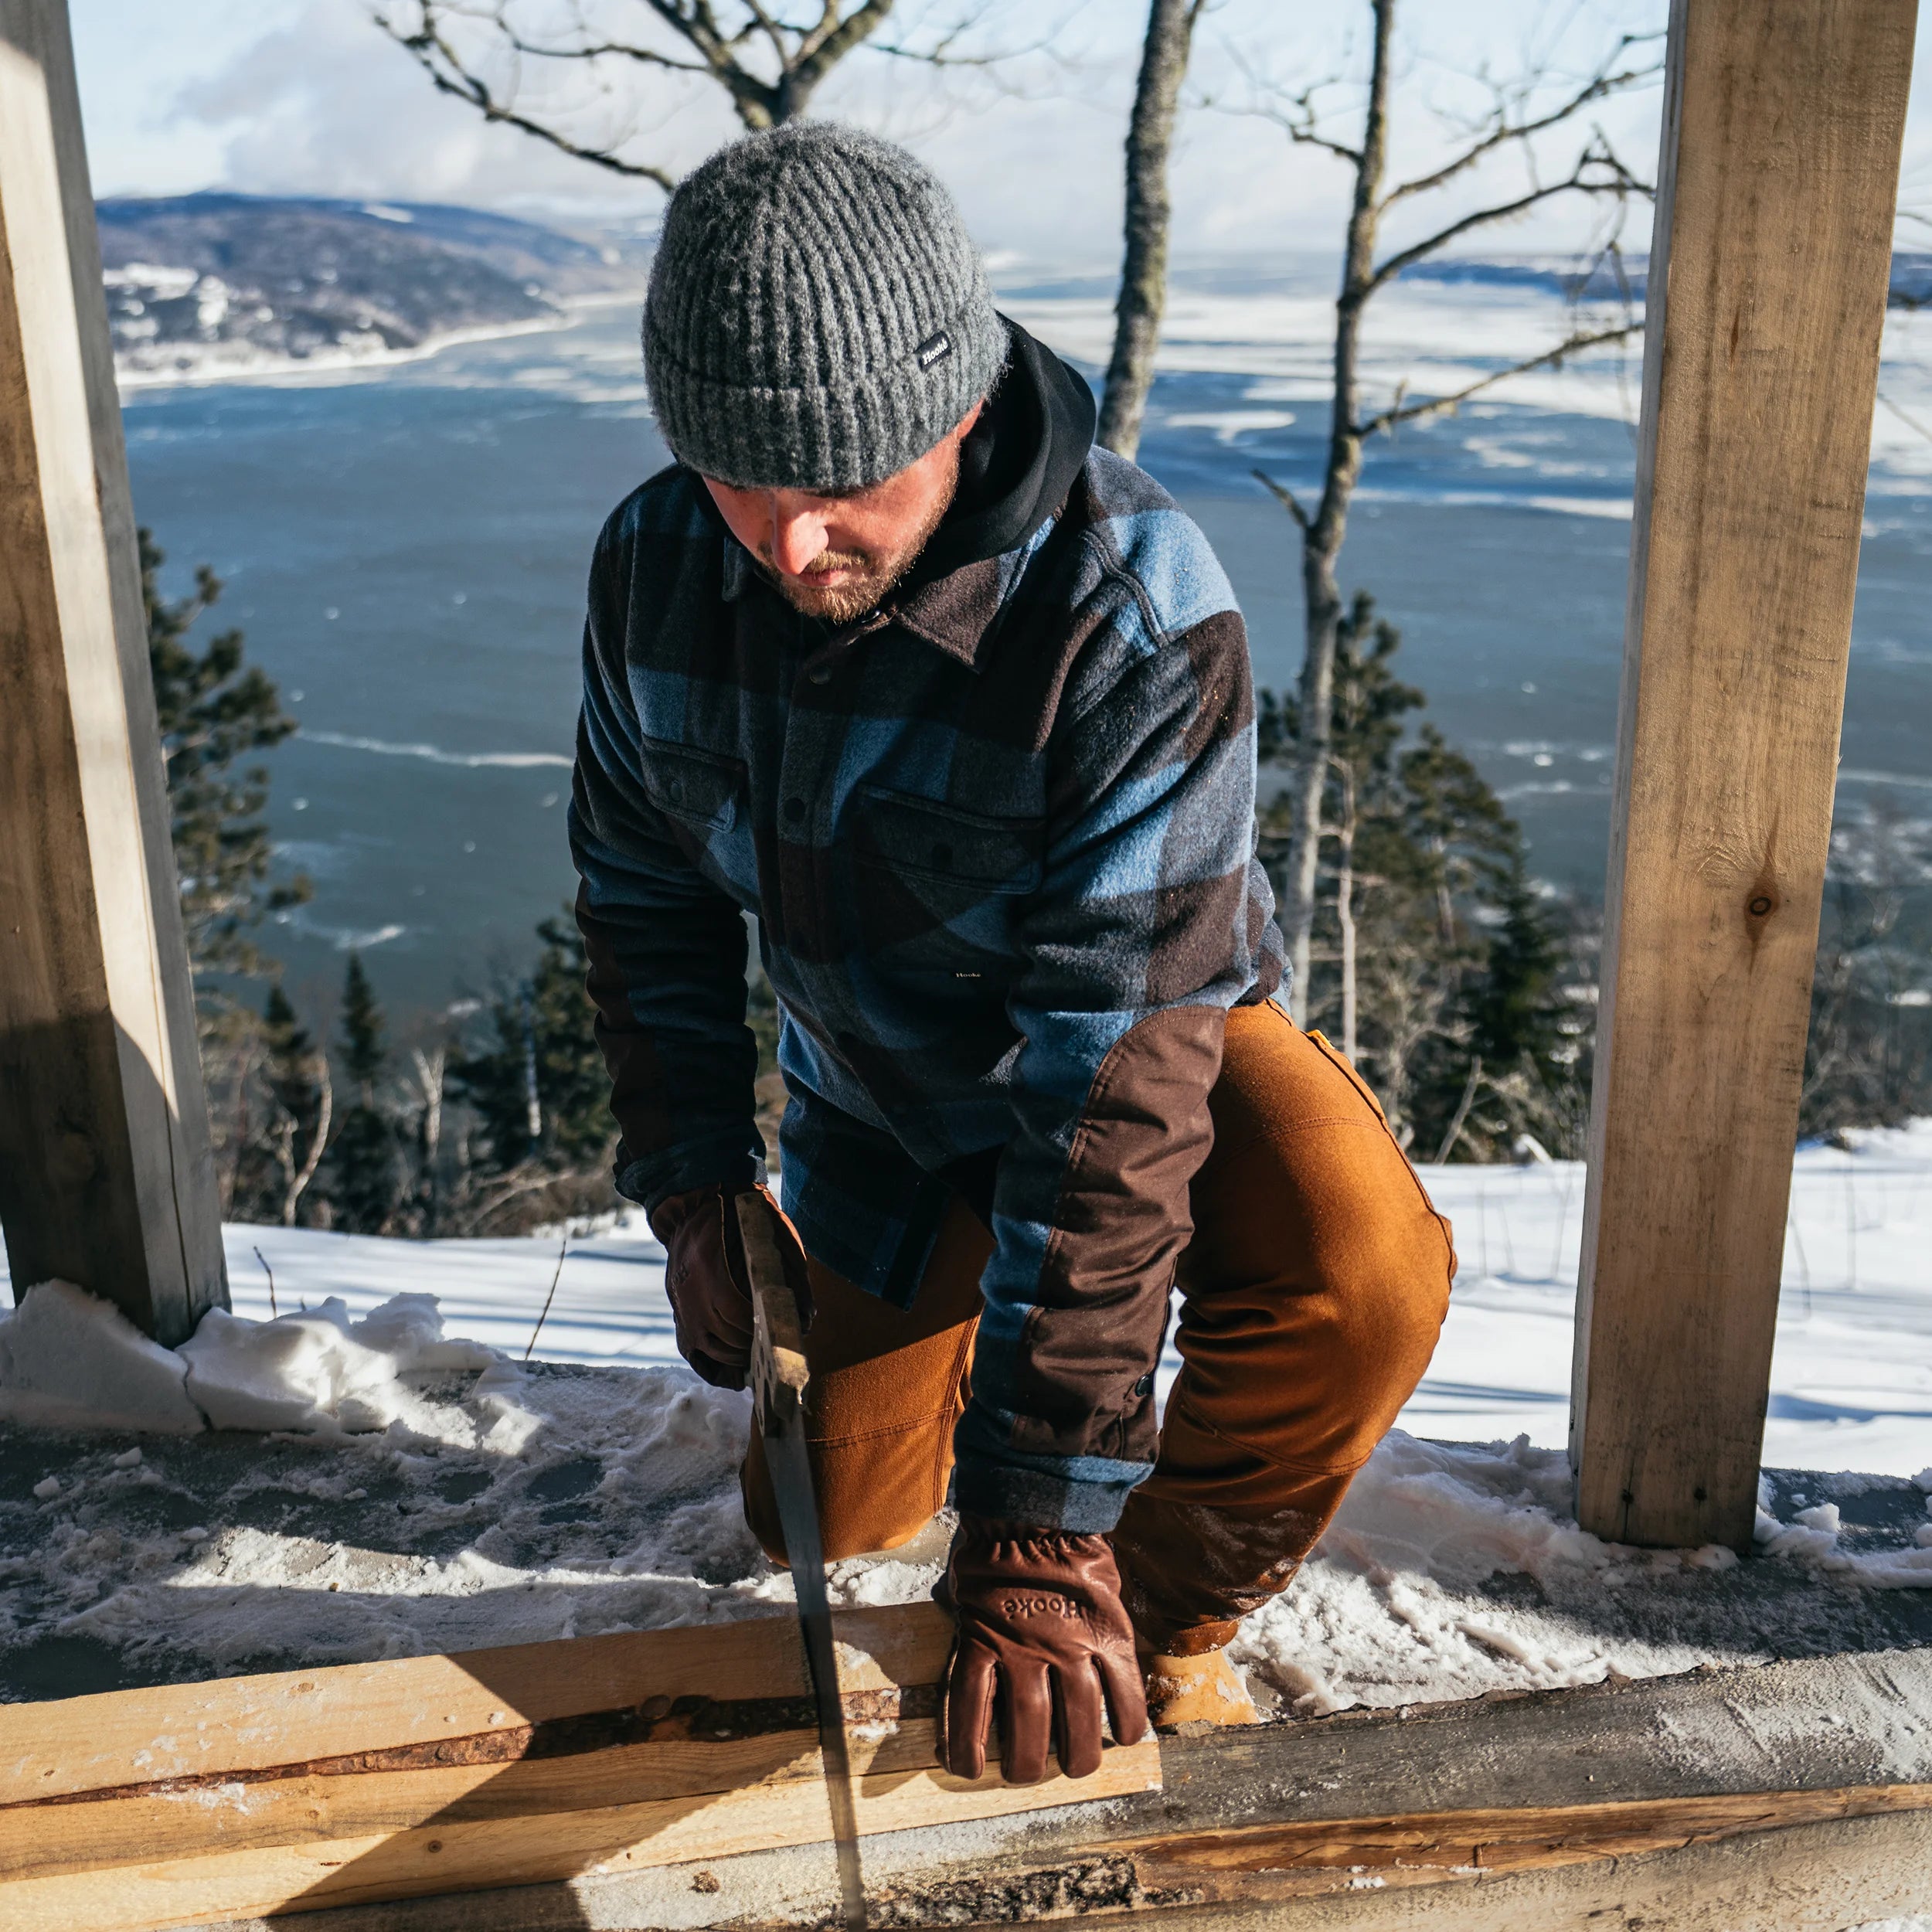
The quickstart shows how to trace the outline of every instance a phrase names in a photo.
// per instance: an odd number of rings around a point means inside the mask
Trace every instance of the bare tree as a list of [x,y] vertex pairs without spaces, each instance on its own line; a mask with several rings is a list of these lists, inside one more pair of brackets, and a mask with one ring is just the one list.
[[315,1056],[316,1114],[307,1148],[298,1159],[294,1149],[301,1125],[291,1114],[283,1109],[272,1145],[284,1182],[279,1218],[284,1226],[295,1226],[301,1197],[314,1179],[327,1146],[333,1111],[332,1083],[325,1053]]
[[1168,180],[1168,161],[1180,91],[1189,62],[1193,32],[1206,0],[1151,0],[1135,98],[1126,145],[1125,247],[1116,313],[1116,332],[1100,411],[1097,439],[1104,447],[1131,460],[1137,451],[1165,303],[1168,236],[1172,212]]
[[[1291,998],[1297,1019],[1305,1019],[1311,940],[1315,917],[1322,801],[1330,767],[1332,689],[1337,637],[1345,611],[1336,568],[1368,440],[1402,424],[1447,411],[1513,376],[1559,364],[1572,354],[1625,339],[1641,326],[1633,320],[1604,328],[1577,327],[1550,349],[1442,397],[1409,401],[1400,390],[1386,408],[1364,409],[1360,366],[1362,328],[1370,301],[1405,271],[1472,233],[1505,222],[1560,196],[1608,198],[1619,206],[1652,191],[1624,166],[1600,130],[1591,130],[1566,173],[1547,181],[1536,175],[1535,143],[1577,122],[1594,104],[1651,80],[1660,68],[1639,52],[1657,36],[1624,36],[1590,72],[1550,100],[1538,76],[1492,87],[1492,105],[1481,117],[1462,128],[1450,158],[1415,178],[1387,185],[1396,0],[1369,0],[1373,28],[1367,88],[1355,131],[1343,138],[1321,100],[1338,82],[1325,81],[1292,94],[1266,89],[1261,111],[1295,142],[1332,155],[1353,176],[1335,334],[1331,424],[1320,493],[1311,510],[1280,481],[1256,471],[1301,532],[1306,648],[1299,683],[1300,733],[1289,780],[1290,823],[1281,922],[1294,971]],[[1379,256],[1386,219],[1409,202],[1442,191],[1507,155],[1522,159],[1531,170],[1527,187],[1445,220],[1431,233]]]
[[934,66],[985,68],[1009,56],[974,50],[971,34],[993,8],[968,2],[947,15],[922,9],[919,40],[888,42],[880,34],[896,2],[893,0],[607,0],[603,5],[548,0],[375,0],[376,25],[413,56],[438,90],[468,103],[489,121],[516,128],[580,160],[672,190],[679,177],[662,159],[632,155],[657,94],[651,81],[708,82],[723,90],[742,128],[755,133],[804,114],[818,88],[839,64],[862,48]]
[[416,1202],[421,1235],[431,1239],[440,1233],[441,1184],[441,1147],[448,1062],[447,1046],[439,1043],[426,1049],[419,1045],[410,1050],[415,1087],[410,1098],[415,1107]]

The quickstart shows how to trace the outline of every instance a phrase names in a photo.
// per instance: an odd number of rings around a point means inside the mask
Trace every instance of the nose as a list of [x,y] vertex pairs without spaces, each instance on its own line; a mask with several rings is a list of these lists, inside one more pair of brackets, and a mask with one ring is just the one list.
[[825,535],[826,519],[825,511],[786,503],[775,496],[772,505],[772,552],[774,563],[781,571],[794,576],[801,574],[828,548]]

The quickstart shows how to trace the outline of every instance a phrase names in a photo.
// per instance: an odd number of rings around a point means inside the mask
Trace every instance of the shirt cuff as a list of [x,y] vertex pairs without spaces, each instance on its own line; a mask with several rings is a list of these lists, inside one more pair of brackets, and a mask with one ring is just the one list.
[[768,1177],[761,1138],[750,1122],[681,1143],[642,1158],[633,1158],[626,1144],[619,1142],[614,1176],[617,1192],[651,1213],[668,1196],[716,1182],[730,1193],[765,1183]]
[[1066,1458],[1026,1455],[999,1440],[1004,1432],[1000,1419],[970,1405],[955,1430],[956,1468],[954,1502],[961,1511],[1073,1533],[1107,1533],[1116,1526],[1130,1495],[1151,1472],[1152,1464],[1094,1456]]

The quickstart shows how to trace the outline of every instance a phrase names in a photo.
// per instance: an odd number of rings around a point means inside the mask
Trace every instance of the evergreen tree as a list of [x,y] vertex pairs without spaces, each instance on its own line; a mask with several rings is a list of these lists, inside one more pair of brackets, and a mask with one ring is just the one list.
[[1583,1039],[1589,1019],[1564,993],[1566,954],[1563,936],[1529,879],[1519,844],[1511,852],[1499,901],[1500,921],[1489,938],[1482,971],[1469,985],[1464,1009],[1466,1022],[1461,1056],[1469,1104],[1462,1105],[1455,1151],[1477,1159],[1509,1158],[1526,1134],[1548,1152],[1580,1152],[1588,1099]]
[[[1397,1133],[1422,1158],[1451,1141],[1467,1155],[1506,1155],[1522,1131],[1567,1149],[1577,1134],[1553,1123],[1581,1118],[1575,1099],[1580,1026],[1556,981],[1566,963],[1562,942],[1527,879],[1521,833],[1476,767],[1426,720],[1410,740],[1407,727],[1427,699],[1394,675],[1400,635],[1359,594],[1338,635],[1308,1012],[1311,1022],[1336,1032],[1373,1083]],[[1292,764],[1300,723],[1294,698],[1258,694],[1257,736],[1264,762]],[[1278,799],[1260,811],[1259,849],[1264,862],[1278,866],[1287,853],[1287,813]]]
[[298,728],[281,706],[277,685],[258,666],[245,665],[243,633],[233,628],[218,634],[198,654],[188,641],[190,631],[221,594],[222,583],[207,565],[199,567],[193,595],[174,601],[162,596],[157,580],[165,556],[144,529],[139,533],[141,582],[157,709],[172,811],[173,839],[191,964],[210,1017],[224,1009],[202,983],[212,975],[259,976],[268,969],[250,934],[265,917],[306,900],[311,888],[301,876],[273,881],[273,847],[264,814],[268,794],[268,773],[260,764],[238,767],[238,760],[279,743]]
[[1501,1069],[1527,1061],[1540,1073],[1556,1066],[1564,1044],[1560,982],[1563,962],[1556,933],[1528,877],[1521,849],[1512,852],[1501,901],[1502,919],[1488,945],[1485,969],[1468,1002],[1471,1029],[1469,1046],[1489,1064]]
[[270,988],[262,1020],[266,1082],[277,1115],[268,1138],[274,1169],[260,1210],[285,1226],[297,1225],[302,1198],[312,1181],[328,1143],[332,1110],[332,1085],[326,1057],[302,1026],[278,982]]
[[396,1128],[382,1104],[380,1085],[389,1064],[384,1018],[359,955],[352,952],[346,971],[338,1046],[341,1063],[349,1082],[351,1098],[329,1151],[327,1194],[338,1223],[352,1233],[385,1233],[398,1203],[400,1192]]
[[569,915],[545,919],[536,930],[543,947],[529,981],[500,993],[490,1008],[491,1038],[475,1053],[455,1060],[449,1069],[453,1089],[478,1115],[486,1170],[500,1175],[530,1164],[554,1173],[584,1173],[607,1167],[616,1131],[609,1112],[609,1080],[594,1030],[594,1011],[584,985],[587,967],[580,934]]
[[1432,897],[1444,945],[1454,947],[1468,936],[1458,913],[1460,906],[1497,907],[1512,869],[1521,853],[1521,832],[1472,762],[1448,744],[1434,723],[1422,725],[1418,743],[1399,760],[1397,811],[1403,839],[1417,864],[1417,878]]

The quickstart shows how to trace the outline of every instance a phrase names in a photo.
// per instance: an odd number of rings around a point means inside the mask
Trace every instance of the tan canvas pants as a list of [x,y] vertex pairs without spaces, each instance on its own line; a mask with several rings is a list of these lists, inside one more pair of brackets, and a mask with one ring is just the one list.
[[[1230,1013],[1223,1067],[1211,1097],[1215,1143],[1191,1188],[1194,1236],[1179,1265],[1181,1374],[1167,1403],[1154,1474],[1133,1495],[1114,1539],[1138,1633],[1151,1650],[1186,1655],[1224,1645],[1240,1617],[1285,1587],[1427,1367],[1444,1319],[1454,1263],[1449,1223],[1435,1212],[1366,1087],[1320,1034],[1303,1034],[1271,1003]],[[816,1318],[807,1342],[813,1378],[808,1427],[828,1559],[892,1548],[915,1536],[945,1501],[954,1425],[964,1406],[989,1236],[970,1210],[954,1202],[910,1311],[902,1312],[813,1264]],[[742,1475],[747,1520],[767,1551],[781,1561],[784,1547],[759,1439],[754,1434]]]

